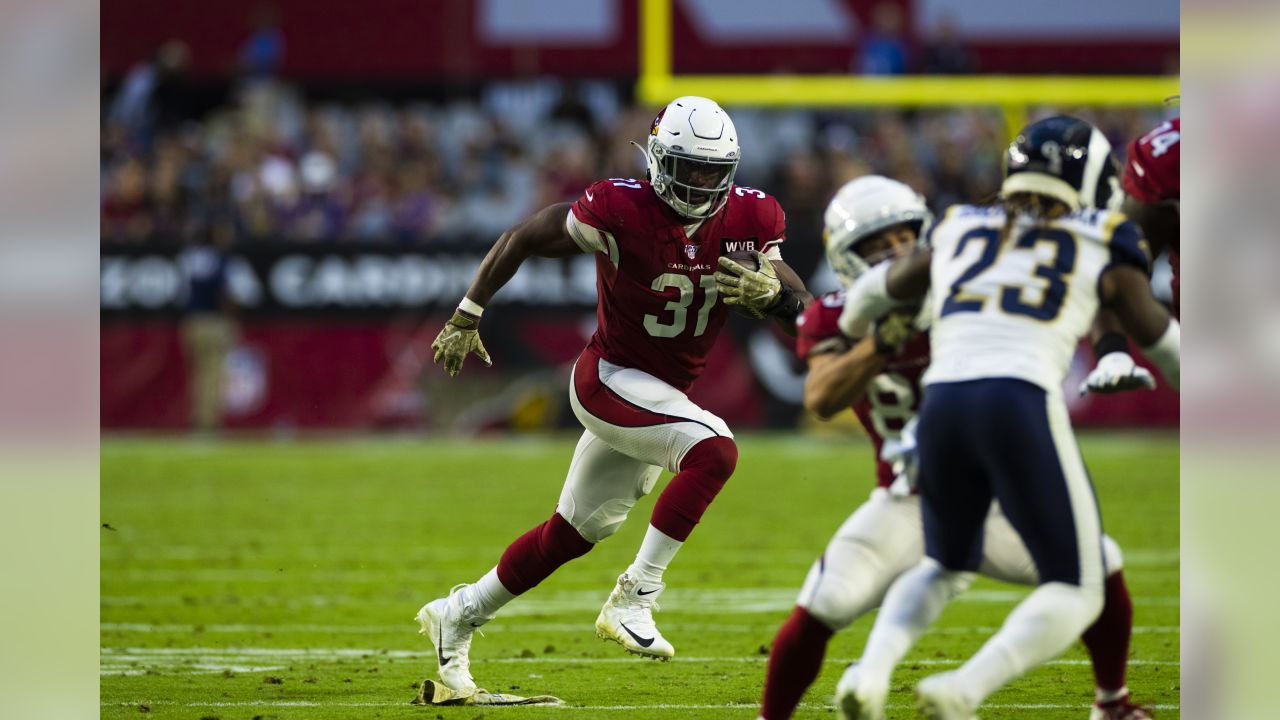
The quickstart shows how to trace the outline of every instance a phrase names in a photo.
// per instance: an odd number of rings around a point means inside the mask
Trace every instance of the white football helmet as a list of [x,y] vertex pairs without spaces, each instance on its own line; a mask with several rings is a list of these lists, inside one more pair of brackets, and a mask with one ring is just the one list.
[[860,275],[874,265],[888,257],[865,259],[857,253],[857,245],[865,239],[891,226],[906,223],[916,223],[918,237],[922,235],[932,216],[922,196],[903,183],[883,176],[862,176],[843,185],[830,202],[824,214],[824,243],[828,262],[845,287],[851,287]]
[[735,127],[727,114],[716,102],[703,97],[687,96],[675,99],[659,113],[652,123],[645,153],[651,185],[659,197],[683,217],[699,220],[712,216],[725,205],[740,158],[740,151]]

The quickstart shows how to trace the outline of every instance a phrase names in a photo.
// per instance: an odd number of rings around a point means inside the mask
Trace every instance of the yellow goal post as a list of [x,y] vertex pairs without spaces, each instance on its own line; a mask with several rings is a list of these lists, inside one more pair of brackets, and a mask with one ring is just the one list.
[[918,107],[994,106],[1002,111],[1010,137],[1026,124],[1029,105],[1117,107],[1157,106],[1180,93],[1178,76],[1020,76],[996,75],[899,76],[804,75],[679,75],[672,72],[672,0],[640,0],[640,73],[637,86],[638,99],[651,105],[663,105],[679,95],[703,95],[726,105],[746,105],[768,107]]

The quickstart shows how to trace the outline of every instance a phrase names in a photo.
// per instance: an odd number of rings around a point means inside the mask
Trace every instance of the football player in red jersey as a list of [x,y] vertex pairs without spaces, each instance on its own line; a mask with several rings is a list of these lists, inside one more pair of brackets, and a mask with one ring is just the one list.
[[[870,437],[876,456],[877,485],[870,498],[844,522],[809,572],[791,616],[780,629],[772,646],[760,717],[769,720],[790,719],[802,696],[818,675],[827,644],[833,634],[879,606],[890,584],[924,557],[924,539],[919,498],[910,481],[910,451],[921,394],[921,378],[930,361],[928,336],[916,333],[916,313],[889,315],[869,337],[851,343],[836,325],[844,304],[844,292],[823,295],[797,319],[797,354],[810,365],[805,387],[805,407],[823,418],[851,406]],[[842,186],[827,208],[825,238],[828,261],[847,288],[869,267],[908,254],[930,217],[923,199],[906,185],[884,177],[867,176]],[[1141,720],[1150,717],[1146,710],[1131,703],[1124,680],[1133,611],[1121,570],[1120,547],[1108,537],[1102,542],[1107,565],[1106,604],[1100,619],[1083,636],[1094,663],[1097,694],[1091,720]],[[986,521],[982,573],[1011,583],[1037,585],[1036,568],[1025,546],[997,506]]]
[[[707,354],[725,321],[729,304],[754,317],[771,316],[790,328],[811,296],[781,258],[785,218],[777,200],[761,191],[732,183],[741,152],[732,120],[714,101],[699,97],[681,97],[671,102],[653,121],[646,148],[648,180],[610,179],[591,184],[576,203],[552,205],[501,236],[486,257],[464,299],[433,344],[436,360],[455,376],[469,353],[491,363],[478,334],[483,308],[526,258],[594,253],[597,262],[598,328],[575,364],[570,389],[571,407],[585,428],[572,459],[556,510],[551,517],[513,542],[490,571],[474,584],[461,586],[422,607],[416,619],[437,648],[440,678],[455,691],[475,688],[467,657],[473,632],[502,607],[617,530],[637,500],[651,491],[663,467],[675,474],[656,502],[648,531],[633,564],[622,573],[596,621],[596,634],[638,654],[667,660],[675,650],[657,629],[651,614],[664,588],[663,573],[736,466],[738,448],[724,420],[691,402],[685,392],[705,368]],[[754,270],[727,258],[735,252],[754,259]]]
[[[1179,263],[1180,231],[1180,118],[1175,117],[1129,143],[1122,185],[1126,197],[1121,210],[1140,226],[1151,247],[1153,258],[1167,249],[1172,270],[1172,315],[1178,317],[1180,298]],[[1144,368],[1137,366],[1130,354],[1128,341],[1119,322],[1109,310],[1100,312],[1092,334],[1097,365],[1082,385],[1081,392],[1109,393],[1155,386],[1154,376]]]

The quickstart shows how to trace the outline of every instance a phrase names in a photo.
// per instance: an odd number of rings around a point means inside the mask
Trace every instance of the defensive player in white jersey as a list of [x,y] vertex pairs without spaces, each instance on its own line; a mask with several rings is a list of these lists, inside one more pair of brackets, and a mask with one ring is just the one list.
[[[779,630],[772,644],[760,714],[761,720],[788,720],[819,673],[828,642],[838,632],[878,606],[890,584],[924,557],[924,540],[919,499],[901,460],[914,442],[912,428],[922,394],[921,379],[930,361],[928,336],[914,332],[919,322],[916,312],[893,312],[865,338],[850,340],[837,327],[846,294],[841,291],[820,296],[797,320],[796,354],[809,365],[804,394],[806,408],[824,418],[851,406],[865,428],[876,455],[876,486],[870,497],[840,527],[809,572],[791,615]],[[844,185],[826,207],[824,239],[827,260],[846,289],[871,267],[908,255],[931,218],[923,197],[904,184],[882,176],[863,176]],[[1102,538],[1108,577],[1103,615],[1081,636],[1092,658],[1097,692],[1090,720],[1149,720],[1149,712],[1131,702],[1125,681],[1133,608],[1123,576],[1120,548],[1110,537]],[[985,524],[981,573],[1008,582],[1035,586],[1038,581],[1032,556],[994,503]]]
[[906,258],[871,269],[850,290],[839,324],[846,336],[859,337],[897,302],[922,298],[930,290],[932,363],[925,376],[926,394],[920,411],[918,463],[926,557],[891,586],[860,661],[848,669],[838,685],[837,700],[846,718],[882,719],[892,670],[952,597],[966,586],[982,561],[984,524],[994,497],[1035,561],[1040,584],[1010,615],[1000,630],[960,669],[927,677],[917,687],[917,704],[926,717],[942,720],[971,720],[982,701],[998,688],[1064,651],[1101,612],[1106,571],[1098,506],[1071,428],[1061,389],[1070,359],[1100,307],[1110,307],[1171,385],[1178,387],[1179,327],[1150,292],[1148,247],[1136,225],[1112,209],[1120,200],[1109,143],[1098,129],[1075,118],[1057,116],[1027,126],[1009,147],[1000,201],[992,206],[956,206],[929,232],[926,247]]

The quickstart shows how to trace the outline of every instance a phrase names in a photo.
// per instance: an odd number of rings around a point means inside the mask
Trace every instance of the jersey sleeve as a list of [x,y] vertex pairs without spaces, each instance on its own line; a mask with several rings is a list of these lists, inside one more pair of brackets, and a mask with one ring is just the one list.
[[1125,168],[1122,178],[1123,191],[1129,196],[1143,203],[1151,204],[1180,199],[1180,119],[1175,119],[1134,140],[1128,145]]
[[1146,273],[1150,274],[1152,261],[1149,243],[1145,238],[1136,223],[1127,219],[1122,219],[1110,229],[1107,244],[1110,251],[1110,265],[1130,265],[1136,267]]
[[844,292],[837,292],[823,295],[810,305],[797,319],[796,354],[802,361],[823,353],[842,352],[850,346],[840,331],[837,322],[843,306]]
[[600,181],[587,188],[582,195],[571,207],[566,219],[566,229],[580,249],[585,253],[599,252],[608,256],[616,263],[617,249],[610,222],[609,202],[611,186],[605,181]]
[[760,218],[762,227],[768,230],[765,235],[763,254],[771,260],[781,260],[781,246],[785,241],[786,228],[784,212],[777,200],[772,195],[767,195],[760,204],[761,208]]

